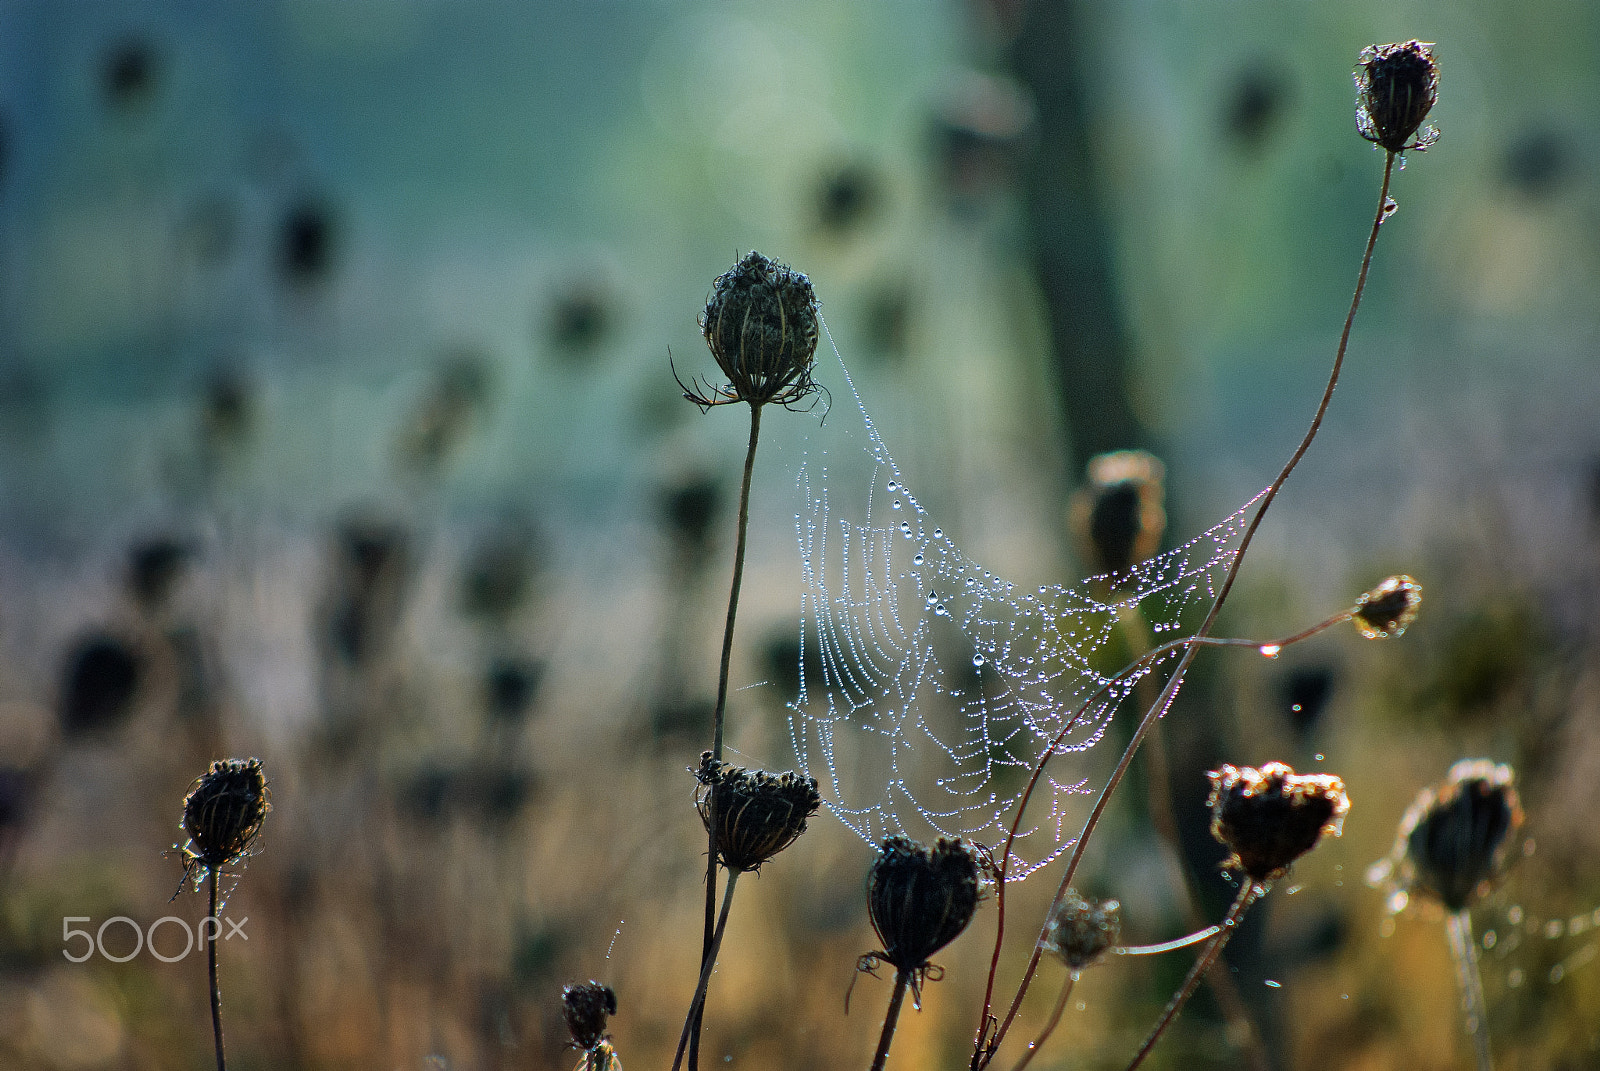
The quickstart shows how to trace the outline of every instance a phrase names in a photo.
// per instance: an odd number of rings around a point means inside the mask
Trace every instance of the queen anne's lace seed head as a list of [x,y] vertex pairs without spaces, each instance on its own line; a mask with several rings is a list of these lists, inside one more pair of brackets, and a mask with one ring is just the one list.
[[1116,900],[1088,901],[1070,889],[1048,920],[1044,945],[1047,950],[1060,957],[1071,970],[1079,971],[1098,961],[1120,939],[1120,903]]
[[1275,761],[1259,768],[1224,766],[1209,774],[1213,785],[1209,801],[1213,816],[1212,833],[1233,853],[1224,865],[1243,872],[1253,883],[1269,882],[1281,876],[1294,861],[1313,848],[1324,835],[1338,836],[1350,804],[1341,779],[1332,775],[1297,775],[1290,766]]
[[819,333],[818,302],[808,277],[753,251],[715,281],[701,324],[708,345],[728,383],[714,387],[685,387],[685,397],[702,406],[742,401],[758,406],[771,402],[791,407],[819,389],[810,377]]
[[231,865],[244,856],[259,833],[270,804],[261,760],[253,758],[246,760],[217,760],[194,784],[184,801],[183,827],[191,840],[183,851],[192,864],[213,871]]
[[730,766],[714,759],[711,752],[704,752],[696,776],[702,787],[696,806],[708,830],[715,830],[719,861],[732,872],[754,871],[793,842],[807,828],[807,819],[816,813],[821,803],[816,779],[787,771],[777,775]]
[[1362,634],[1369,639],[1380,639],[1400,636],[1416,617],[1422,600],[1422,586],[1408,575],[1390,576],[1377,586],[1359,597],[1352,613],[1352,619]]
[[[1524,818],[1511,766],[1482,759],[1456,762],[1443,783],[1424,789],[1403,816],[1391,856],[1377,868],[1376,878],[1389,880],[1401,894],[1418,893],[1455,913],[1471,905],[1492,887],[1516,856],[1511,850]],[[1407,898],[1401,895],[1394,903],[1403,904]]]
[[961,840],[940,838],[931,848],[899,835],[885,839],[868,877],[869,916],[882,945],[881,959],[903,971],[925,970],[932,955],[958,937],[970,923],[981,895],[980,866],[976,851]]
[[1414,41],[1370,46],[1361,52],[1354,75],[1358,93],[1357,125],[1362,136],[1394,154],[1413,149],[1423,152],[1438,139],[1437,129],[1421,126],[1438,98],[1438,66],[1429,44]]
[[582,984],[571,984],[564,987],[562,994],[562,1011],[574,1047],[587,1051],[595,1049],[604,1039],[609,1016],[615,1014],[617,1009],[616,995],[611,987],[594,981]]

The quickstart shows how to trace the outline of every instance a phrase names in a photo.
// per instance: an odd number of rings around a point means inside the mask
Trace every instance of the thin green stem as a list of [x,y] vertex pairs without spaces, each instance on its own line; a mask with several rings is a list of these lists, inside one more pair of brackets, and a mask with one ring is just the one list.
[[1447,929],[1462,1002],[1466,1030],[1473,1042],[1478,1071],[1493,1071],[1487,1023],[1487,1006],[1483,992],[1475,941],[1469,911],[1464,908],[1447,916]]
[[1012,1071],[1023,1071],[1056,1028],[1063,1014],[1073,988],[1079,976],[1079,971],[1071,970],[1067,975],[1056,1003],[1048,1020],[1036,1038],[1031,1042]]
[[709,955],[705,960],[680,1038],[673,1064],[673,1071],[678,1071],[683,1061],[686,1047],[699,1025],[710,980],[723,937],[739,872],[730,871],[719,917],[714,931]]
[[1241,890],[1217,932],[1211,939],[1164,1011],[1162,1016],[1125,1071],[1135,1071],[1141,1064],[1196,989],[1200,980],[1215,962],[1229,939],[1237,928],[1245,912],[1252,903],[1266,892],[1266,885],[1248,881]]
[[912,972],[905,969],[898,969],[896,975],[894,987],[882,1030],[879,1043],[870,1071],[882,1071],[894,1036],[898,1018],[911,977]]
[[[216,943],[219,935],[220,923],[218,915],[218,871],[214,866],[209,873],[209,918],[212,922],[210,936],[207,940],[210,998],[213,1026],[217,1071],[226,1071],[220,1003],[220,989],[218,984]],[[200,932],[205,933],[206,927],[203,921]]]

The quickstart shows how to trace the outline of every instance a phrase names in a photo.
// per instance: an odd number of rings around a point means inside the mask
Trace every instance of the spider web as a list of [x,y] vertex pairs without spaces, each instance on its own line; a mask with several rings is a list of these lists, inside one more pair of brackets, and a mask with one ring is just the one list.
[[1184,611],[1209,607],[1248,518],[1253,501],[1201,535],[1116,576],[1024,591],[968,556],[939,526],[903,479],[840,356],[839,367],[855,404],[840,405],[828,423],[845,426],[827,446],[809,445],[796,478],[803,506],[795,519],[802,569],[800,689],[787,718],[798,766],[818,780],[826,808],[871,845],[894,833],[921,839],[959,836],[1000,850],[1035,762],[1052,746],[1055,752],[1036,788],[1007,865],[1008,878],[1018,881],[1070,849],[1088,808],[1084,797],[1099,791],[1109,772],[1104,754],[1092,756],[1120,708],[1151,702],[1182,652],[1171,651],[1126,680],[1110,683],[1130,658],[1129,634],[1144,633],[1143,649],[1178,637]]

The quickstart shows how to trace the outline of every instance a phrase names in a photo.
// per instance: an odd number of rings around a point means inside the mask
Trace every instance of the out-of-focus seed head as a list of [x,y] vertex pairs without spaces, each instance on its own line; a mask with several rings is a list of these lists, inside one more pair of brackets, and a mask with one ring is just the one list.
[[931,956],[959,936],[970,923],[981,896],[980,865],[976,851],[959,839],[940,838],[931,848],[899,835],[886,838],[868,876],[869,919],[884,948],[878,957],[901,970],[924,971]]
[[208,771],[197,780],[185,799],[182,825],[191,840],[183,851],[192,864],[211,872],[235,863],[247,853],[261,828],[270,803],[261,760],[253,758],[245,760],[232,759],[214,761]]
[[1087,483],[1075,494],[1070,512],[1070,527],[1096,572],[1121,573],[1156,554],[1165,528],[1164,495],[1165,466],[1158,458],[1144,451],[1129,450],[1097,455],[1087,465]]
[[1511,766],[1479,759],[1456,762],[1442,784],[1424,789],[1403,816],[1392,855],[1374,870],[1373,878],[1391,881],[1397,891],[1390,904],[1397,910],[1404,906],[1411,892],[1421,893],[1453,913],[1465,909],[1488,891],[1514,858],[1513,845],[1524,818]]
[[684,388],[685,397],[703,407],[741,401],[757,406],[772,402],[789,407],[799,403],[819,389],[810,377],[819,330],[818,302],[808,277],[753,251],[715,281],[701,324],[709,348],[728,381],[724,386]]
[[715,830],[719,861],[732,872],[754,871],[794,841],[807,828],[807,819],[816,813],[821,803],[816,779],[789,772],[776,775],[734,767],[714,759],[711,752],[704,752],[696,776],[701,785],[696,806],[708,830]]
[[1438,130],[1421,126],[1438,98],[1438,66],[1429,44],[1413,40],[1408,42],[1369,46],[1361,52],[1354,75],[1358,93],[1357,124],[1362,137],[1395,154],[1409,150],[1425,151],[1438,139]]
[[562,994],[563,1015],[574,1047],[586,1051],[594,1050],[604,1040],[609,1017],[617,1012],[616,996],[611,987],[592,980],[587,983],[565,985]]
[[1067,895],[1052,913],[1047,923],[1044,948],[1061,958],[1072,971],[1079,971],[1098,961],[1108,949],[1116,945],[1120,937],[1120,903],[1116,900],[1092,901],[1086,900],[1070,889]]
[[1350,804],[1341,779],[1332,775],[1297,775],[1290,766],[1275,761],[1259,768],[1224,766],[1209,774],[1213,788],[1207,805],[1212,809],[1212,834],[1233,852],[1224,865],[1242,872],[1253,882],[1264,883],[1280,877],[1292,862],[1313,848],[1324,835],[1338,836]]
[[1381,584],[1358,597],[1351,618],[1362,635],[1370,639],[1380,639],[1400,636],[1416,617],[1422,600],[1422,586],[1409,576],[1403,574],[1386,578]]

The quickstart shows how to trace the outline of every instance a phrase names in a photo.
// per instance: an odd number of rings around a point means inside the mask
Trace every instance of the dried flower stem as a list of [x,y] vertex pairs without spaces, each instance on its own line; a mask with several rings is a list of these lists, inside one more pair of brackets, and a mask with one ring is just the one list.
[[1229,939],[1237,928],[1245,912],[1254,901],[1266,893],[1268,886],[1255,882],[1245,882],[1219,929],[1211,939],[1164,1011],[1162,1016],[1125,1071],[1135,1071],[1141,1064],[1196,989],[1200,980],[1215,962]]
[[1073,970],[1068,972],[1057,1001],[1049,1018],[1037,1037],[1031,1042],[1012,1071],[1023,1071],[1056,1028],[1063,1014],[1073,988],[1079,976],[1079,971]]
[[720,913],[702,969],[674,1058],[673,1071],[678,1071],[683,1061],[685,1050],[693,1035],[697,1035],[702,1015],[710,978],[723,937],[739,872],[730,870]]
[[[220,992],[217,975],[217,955],[216,944],[221,922],[214,922],[211,934],[207,941],[210,997],[214,1031],[215,1052],[218,1071],[225,1071],[225,1061],[220,1002]],[[216,868],[211,868],[209,875],[209,918],[215,921],[218,917],[218,873]],[[202,923],[202,933],[206,926]]]
[[[1073,849],[1051,910],[1064,898],[1087,843],[1134,754],[1159,718],[1169,709],[1198,648],[1207,645],[1237,645],[1237,641],[1208,641],[1209,633],[1233,585],[1243,559],[1266,512],[1290,474],[1296,468],[1317,435],[1339,379],[1353,323],[1360,304],[1378,234],[1387,213],[1395,154],[1387,151],[1378,205],[1364,252],[1353,297],[1346,316],[1328,381],[1306,434],[1281,471],[1265,491],[1234,555],[1206,618],[1193,636],[1157,648],[1108,683],[1115,683],[1170,650],[1181,647],[1185,650],[1155,703],[1147,711],[1111,777],[1097,799]],[[1016,1017],[1041,957],[1041,946],[1036,945],[1010,1008],[991,1039],[988,1035],[994,976],[998,966],[1000,942],[1003,937],[1003,899],[996,943],[972,1064],[974,1071],[986,1067]],[[1004,875],[1012,842],[1033,789],[1057,744],[1092,702],[1105,692],[1102,687],[1077,710],[1036,764],[999,862],[1002,873],[996,887],[1003,898]],[[1348,612],[1291,638],[1291,643],[1348,618]]]
[[913,971],[902,968],[897,970],[894,987],[883,1026],[878,1047],[870,1071],[882,1071],[885,1065],[887,1054],[893,1039],[899,1015]]
[[1490,1049],[1487,1022],[1487,1006],[1483,992],[1475,941],[1468,909],[1464,908],[1447,916],[1447,929],[1461,996],[1466,1029],[1473,1041],[1478,1071],[1493,1071]]
[[[746,551],[750,492],[754,461],[758,443],[762,404],[751,403],[750,435],[741,484],[734,565],[721,654],[717,696],[714,711],[713,758],[720,761],[723,753],[725,717],[732,644]],[[715,961],[713,937],[717,883],[717,845],[715,804],[712,800],[712,820],[708,822],[708,852],[702,954],[702,973],[706,973]],[[697,1071],[702,1008],[692,1009],[693,1023],[689,1053],[690,1071]],[[729,891],[731,895],[732,879],[730,875]]]

